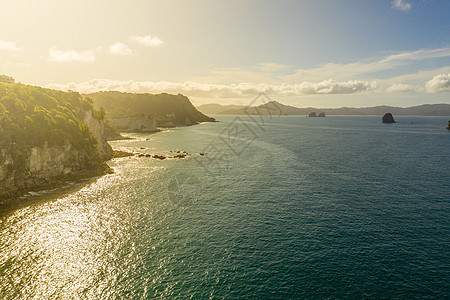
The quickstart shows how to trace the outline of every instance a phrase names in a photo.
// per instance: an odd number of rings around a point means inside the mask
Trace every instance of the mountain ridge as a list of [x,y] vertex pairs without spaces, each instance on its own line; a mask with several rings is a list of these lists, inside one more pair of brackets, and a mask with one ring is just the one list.
[[387,112],[397,115],[439,116],[450,116],[450,104],[443,103],[437,104],[425,104],[407,107],[399,107],[384,105],[369,107],[363,107],[359,108],[353,107],[327,108],[317,108],[311,107],[301,108],[283,104],[276,101],[271,101],[267,103],[257,106],[229,105],[224,105],[213,103],[201,105],[196,108],[204,114],[226,114],[231,115],[254,114],[269,114],[292,115],[308,115],[312,112],[323,112],[328,115],[382,115]]

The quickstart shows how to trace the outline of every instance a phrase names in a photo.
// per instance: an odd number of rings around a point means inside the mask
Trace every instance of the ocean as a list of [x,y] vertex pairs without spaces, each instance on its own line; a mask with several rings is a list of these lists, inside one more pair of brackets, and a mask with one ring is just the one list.
[[[153,134],[129,134],[136,139],[111,142],[114,149],[132,151],[143,155],[116,159],[109,163],[116,173],[81,183],[73,183],[70,188],[37,193],[24,199],[27,204],[9,210],[0,216],[0,298],[11,299],[74,299],[144,299],[155,298],[230,299],[241,298],[264,299],[337,299],[350,298],[405,299],[450,299],[450,131],[445,129],[449,117],[394,116],[396,124],[381,124],[381,116],[329,116],[325,118],[307,118],[303,116],[221,116],[214,116],[221,122],[169,129]],[[186,158],[154,159],[144,154],[173,156],[187,152]]]

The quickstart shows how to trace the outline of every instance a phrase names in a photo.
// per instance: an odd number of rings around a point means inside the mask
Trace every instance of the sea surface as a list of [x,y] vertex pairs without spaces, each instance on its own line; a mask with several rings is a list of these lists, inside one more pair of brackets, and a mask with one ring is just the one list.
[[178,151],[190,153],[186,158],[158,159],[136,156],[117,159],[109,162],[115,173],[82,183],[72,183],[70,188],[36,193],[21,200],[21,205],[0,213],[0,299],[146,299],[153,298],[232,299],[241,298],[264,299],[340,299],[344,298],[411,299],[450,299],[450,132],[446,128],[449,117],[394,116],[398,124],[382,124],[380,116],[331,116],[324,118],[308,118],[301,116],[215,116],[220,122],[170,129],[154,134],[131,134],[136,139],[111,142],[114,148],[145,154],[172,156]]

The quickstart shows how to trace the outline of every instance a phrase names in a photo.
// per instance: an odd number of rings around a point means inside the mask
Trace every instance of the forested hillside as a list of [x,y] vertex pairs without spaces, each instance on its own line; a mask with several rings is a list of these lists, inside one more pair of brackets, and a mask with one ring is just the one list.
[[[13,186],[26,187],[46,182],[46,171],[49,177],[66,174],[93,166],[102,162],[110,157],[111,149],[103,138],[103,126],[104,110],[93,110],[92,100],[82,98],[80,94],[73,92],[64,92],[33,86],[4,82],[0,82],[0,195],[9,190],[14,190]],[[65,164],[60,168],[56,165],[58,161]],[[60,172],[49,170],[56,167]]]
[[210,122],[215,120],[206,116],[197,110],[186,96],[180,94],[176,95],[166,94],[138,94],[115,92],[99,92],[86,95],[88,97],[93,99],[94,106],[97,108],[104,107],[107,118],[120,118],[133,116],[146,115],[155,117],[158,126],[170,123],[174,125],[189,125],[201,122]]

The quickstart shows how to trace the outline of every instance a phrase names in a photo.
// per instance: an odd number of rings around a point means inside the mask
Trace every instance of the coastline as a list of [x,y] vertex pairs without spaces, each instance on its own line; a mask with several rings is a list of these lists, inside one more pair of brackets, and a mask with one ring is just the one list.
[[40,202],[34,200],[35,196],[40,196],[43,191],[54,191],[61,190],[62,195],[69,193],[65,189],[69,189],[71,193],[76,186],[78,190],[83,187],[88,183],[92,182],[105,175],[114,173],[112,169],[108,165],[106,161],[90,169],[81,170],[75,173],[49,179],[49,184],[39,185],[32,188],[20,189],[0,197],[0,218],[17,209]]
[[[114,172],[107,163],[113,159],[127,157],[136,155],[137,154],[118,150],[114,150],[111,158],[89,169],[84,169],[77,172],[48,179],[49,183],[48,184],[38,185],[31,188],[21,188],[8,194],[0,195],[0,218],[20,208],[35,204],[40,202],[40,200],[35,198],[41,198],[46,192],[44,191],[59,191],[61,196],[74,192],[93,182],[99,178],[108,174],[113,174]],[[108,141],[127,140],[131,140],[135,138],[122,135],[122,133],[132,133],[130,132],[119,132],[119,136],[108,139]],[[201,122],[196,124],[176,126],[167,128],[186,127],[210,122]],[[156,133],[164,131],[158,128],[158,130],[150,133]],[[219,122],[215,120],[214,122]]]
[[0,198],[0,217],[2,216],[3,206],[8,206],[20,199],[24,199],[44,191],[63,189],[71,185],[87,181],[85,180],[96,179],[105,175],[114,173],[113,169],[106,163],[112,159],[133,156],[133,154],[128,152],[117,150],[113,150],[113,156],[108,160],[90,169],[81,170],[75,173],[64,175],[66,176],[59,176],[55,178],[50,178],[48,184],[40,185],[33,187],[34,188],[19,189],[9,194],[2,195]]

